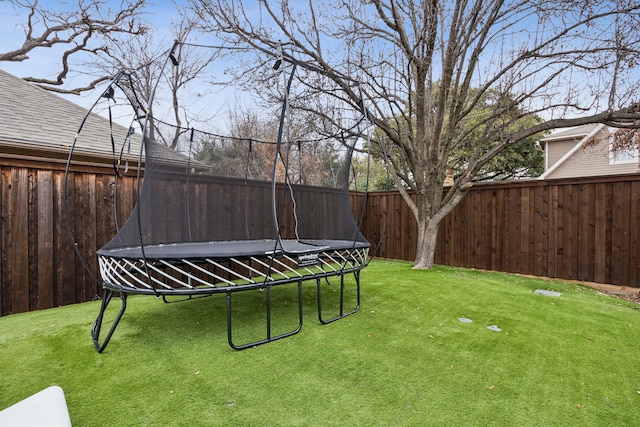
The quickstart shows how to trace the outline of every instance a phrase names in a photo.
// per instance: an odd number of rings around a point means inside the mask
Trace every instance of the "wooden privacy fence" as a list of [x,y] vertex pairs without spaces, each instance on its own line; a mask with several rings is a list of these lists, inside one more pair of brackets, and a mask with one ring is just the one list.
[[[484,269],[640,287],[640,175],[627,176],[547,181],[530,181],[475,185],[460,204],[444,221],[439,232],[435,263]],[[102,292],[75,254],[68,234],[64,210],[64,164],[0,158],[0,316],[93,300]],[[97,271],[95,252],[115,234],[116,226],[112,213],[114,198],[114,178],[111,166],[76,166],[70,176],[67,192],[72,227],[81,251],[93,271]],[[416,223],[398,192],[370,193],[366,200],[363,233],[374,246],[381,242],[377,257],[414,260],[416,244]],[[135,177],[125,177],[118,185],[118,220],[122,224],[134,205],[136,190]],[[362,193],[351,195],[357,219],[365,199]]]
[[[75,253],[68,232],[64,209],[64,164],[0,159],[0,315],[37,310],[93,300],[102,293],[96,283],[83,267]],[[95,251],[110,239],[117,229],[112,214],[114,195],[113,168],[88,166],[76,168],[70,175],[67,191],[71,225],[78,240],[79,247],[93,271],[97,271]],[[119,217],[122,222],[134,204],[135,178],[124,178],[119,186]]]
[[[96,299],[102,292],[89,270],[98,274],[96,251],[103,246],[116,234],[117,225],[113,217],[114,200],[116,200],[118,224],[122,226],[134,206],[137,187],[136,170],[132,169],[127,176],[121,177],[116,187],[113,168],[106,166],[74,166],[70,173],[65,195],[64,164],[0,159],[0,278],[0,315],[37,310]],[[193,229],[208,230],[210,238],[225,240],[228,231],[233,235],[248,233],[255,236],[261,230],[273,230],[274,225],[271,219],[271,185],[263,182],[228,179],[209,180],[201,176],[193,176],[183,191],[169,191],[160,181],[151,193],[171,207],[164,212],[146,212],[159,218],[189,216],[189,229],[185,228],[186,220],[178,221],[178,227],[166,227],[162,221],[144,229],[161,241],[184,241]],[[279,183],[276,192],[281,237],[295,237],[298,225],[309,235],[325,236],[324,230],[345,234],[341,218],[348,218],[350,208],[343,192],[333,189],[294,185],[290,187],[296,194],[300,210],[294,215],[290,197],[283,197],[284,184]],[[90,269],[85,269],[80,258],[76,256],[68,230],[65,212],[65,199],[68,207],[70,224],[78,249]],[[254,202],[246,217],[240,218],[229,214],[237,204],[244,205],[249,201]],[[193,208],[187,212],[175,210],[176,206]],[[261,209],[254,208],[260,202]],[[316,208],[304,209],[304,205]]]
[[[442,223],[439,231],[435,261],[441,264],[532,275],[640,287],[640,175],[538,181],[506,182],[474,185],[460,204]],[[398,192],[368,194],[363,234],[375,245],[380,239],[381,230],[386,227],[377,256],[386,258],[411,260],[415,258],[417,226],[411,212]]]

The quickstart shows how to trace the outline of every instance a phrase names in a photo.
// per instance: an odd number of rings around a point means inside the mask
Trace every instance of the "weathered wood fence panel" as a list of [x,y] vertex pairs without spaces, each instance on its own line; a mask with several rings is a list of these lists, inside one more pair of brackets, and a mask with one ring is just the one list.
[[[68,231],[64,209],[65,199],[64,164],[10,159],[0,159],[0,315],[43,309],[96,299],[102,293],[96,282],[82,265],[75,253]],[[68,180],[67,199],[72,228],[77,239],[78,249],[84,254],[84,258],[94,271],[96,267],[95,251],[110,239],[116,229],[112,213],[114,194],[114,182],[113,169],[106,167],[85,166],[74,169]],[[127,177],[122,180],[119,203],[120,221],[124,220],[133,206],[135,178]]]
[[[436,251],[436,263],[441,264],[576,280],[616,284],[640,288],[640,175],[556,180],[479,184],[471,189],[460,204],[441,224]],[[374,244],[381,243],[377,256],[386,258],[414,260],[416,225],[407,206],[398,192],[369,193],[363,233]],[[380,233],[386,226],[386,231],[380,241]]]
[[[65,189],[64,164],[0,158],[0,238],[0,316],[94,300],[103,294],[93,274],[98,274],[96,251],[109,241],[123,225],[134,207],[137,191],[137,182],[134,169],[116,182],[112,168],[107,166],[76,166],[71,169]],[[161,212],[146,212],[154,217],[191,218],[177,221],[182,227],[165,227],[161,221],[149,221],[151,233],[162,241],[182,241],[190,232],[187,223],[195,230],[203,228],[212,239],[228,239],[228,231],[237,236],[247,234],[261,238],[255,233],[275,231],[275,224],[265,212],[271,212],[271,186],[261,182],[227,179],[210,180],[203,176],[193,178],[190,189],[161,185],[151,194],[165,201],[168,208]],[[342,236],[346,232],[341,219],[350,208],[342,192],[325,188],[277,185],[276,193],[281,236],[294,238],[299,229],[311,235],[327,232],[339,233],[331,238],[351,238]],[[294,215],[290,197],[283,197],[291,187],[300,205],[314,206],[315,210],[303,210]],[[231,212],[233,207],[244,206],[251,201],[261,203],[261,208],[248,210],[247,217],[238,217]],[[70,226],[77,250],[82,254],[82,259],[76,255],[69,233]],[[192,206],[193,210],[170,210],[176,207]],[[113,218],[114,202],[117,210],[117,221]],[[65,212],[65,202],[68,210],[69,226]]]
[[[442,223],[436,248],[436,263],[441,264],[640,287],[640,175],[550,181],[530,181],[475,185],[463,201]],[[65,193],[63,164],[0,158],[0,315],[36,310],[92,300],[101,295],[101,290],[76,255],[68,234],[64,206],[66,198],[78,248],[93,271],[97,271],[95,252],[116,233],[116,224],[113,215],[115,177],[110,166],[80,166],[72,170]],[[413,215],[398,192],[352,194],[353,211],[358,220],[364,208],[363,233],[378,251],[373,255],[388,258],[413,260],[416,252],[417,228]],[[118,183],[118,221],[121,226],[134,205],[137,184],[134,176],[128,176]],[[318,212],[330,217],[330,206],[322,206]],[[300,197],[312,200],[327,196],[307,194]],[[214,200],[199,201],[205,206]]]

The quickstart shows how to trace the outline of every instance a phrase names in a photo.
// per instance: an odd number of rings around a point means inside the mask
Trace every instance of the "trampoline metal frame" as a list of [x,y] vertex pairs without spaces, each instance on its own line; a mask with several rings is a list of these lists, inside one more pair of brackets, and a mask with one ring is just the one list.
[[[289,93],[297,65],[315,72],[326,72],[284,55],[280,49],[276,59],[291,63],[292,67],[288,79],[283,67],[281,71],[285,85],[271,185],[271,201],[273,225],[272,246],[265,252],[264,241],[229,241],[194,243],[189,229],[188,242],[150,242],[143,231],[141,209],[136,209],[130,218],[138,227],[138,238],[131,248],[108,244],[97,252],[101,280],[95,277],[103,288],[103,296],[98,315],[91,328],[93,342],[97,352],[102,353],[110,341],[127,308],[127,299],[130,294],[154,295],[169,303],[168,297],[179,297],[183,301],[218,294],[226,294],[227,340],[232,348],[240,350],[270,342],[296,334],[301,330],[303,321],[302,286],[305,281],[316,281],[318,318],[321,324],[328,324],[357,312],[360,306],[360,271],[367,265],[370,245],[354,232],[352,241],[344,240],[326,241],[322,240],[300,241],[295,200],[293,204],[295,223],[295,239],[283,239],[280,213],[276,199],[276,172],[279,165],[284,166],[286,190],[283,194],[293,196],[292,184],[288,171],[288,152],[282,153],[293,142],[288,140],[289,112]],[[243,343],[235,343],[233,331],[233,293],[248,290],[264,290],[266,302],[266,329],[264,339]],[[289,331],[273,336],[271,325],[272,308],[271,287],[292,284],[297,285],[298,311],[297,325]],[[139,115],[140,100],[131,98],[126,88],[121,87],[119,80],[124,74],[119,74],[100,98],[112,99],[115,84],[124,92],[136,111],[136,120],[141,124],[143,137],[138,158],[137,179],[137,197],[141,201],[143,155],[148,155],[150,114]],[[323,317],[322,294],[322,281],[329,283],[330,277],[339,277],[340,282],[338,315],[328,318]],[[345,309],[345,275],[354,275],[356,296],[355,308]],[[122,302],[106,334],[102,336],[107,308],[118,293]],[[88,113],[79,127],[70,151],[65,172],[65,195],[72,154]],[[169,62],[177,63],[174,54],[179,44],[176,40],[162,67],[166,67]],[[147,112],[151,112],[156,86],[154,86],[148,100]],[[69,232],[75,243],[65,199],[65,212]],[[362,120],[367,121],[368,115],[361,92]],[[88,271],[92,271],[74,243],[74,248]],[[348,135],[359,137],[351,128]],[[114,171],[119,175],[118,168],[114,159]],[[131,239],[122,244],[131,245]],[[335,76],[345,80],[347,76]],[[350,146],[350,157],[354,147]],[[98,99],[90,111],[98,104]]]
[[[306,281],[316,280],[318,319],[321,324],[328,324],[357,312],[360,306],[360,270],[366,266],[369,246],[364,245],[328,250],[317,253],[317,265],[298,265],[298,258],[285,253],[274,256],[258,255],[241,257],[192,259],[186,258],[174,260],[160,259],[152,261],[148,259],[130,259],[98,255],[101,274],[103,278],[103,296],[99,313],[90,331],[96,351],[101,354],[107,346],[127,307],[128,294],[139,294],[154,295],[169,303],[168,297],[183,296],[183,301],[222,293],[226,294],[226,315],[228,343],[232,349],[240,350],[275,341],[298,333],[303,327],[302,283]],[[264,339],[237,344],[234,339],[232,315],[233,311],[232,297],[233,293],[253,289],[264,290],[266,330]],[[292,330],[276,335],[272,335],[271,320],[272,312],[271,287],[296,283],[298,303],[298,323]],[[326,319],[322,316],[322,281],[333,277],[340,277],[339,309],[336,316]],[[112,324],[101,342],[101,334],[106,311],[116,293],[120,293],[121,305]],[[355,305],[351,310],[345,311],[345,277],[349,274],[353,274],[356,286]],[[146,272],[151,270],[153,277]],[[229,268],[226,264],[234,266]]]

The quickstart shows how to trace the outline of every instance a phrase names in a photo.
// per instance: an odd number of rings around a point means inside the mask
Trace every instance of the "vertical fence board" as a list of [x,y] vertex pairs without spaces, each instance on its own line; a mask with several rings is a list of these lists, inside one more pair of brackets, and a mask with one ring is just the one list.
[[548,193],[545,187],[537,187],[533,189],[533,197],[531,198],[533,219],[532,217],[532,256],[534,260],[532,267],[532,274],[540,276],[547,276],[548,252],[547,253],[548,244]]
[[579,184],[578,219],[577,227],[578,231],[577,241],[578,249],[578,265],[577,278],[580,280],[588,280],[594,276],[594,262],[595,252],[594,248],[595,232],[595,208],[592,202],[594,195],[594,186]]
[[510,272],[515,272],[519,271],[520,230],[519,222],[520,216],[520,191],[519,187],[516,191],[511,191],[507,192],[506,207],[506,219],[507,233],[505,234],[506,240],[505,263],[506,267],[505,271]]
[[504,231],[504,192],[497,189],[492,190],[492,195],[494,210],[492,215],[493,217],[493,225],[491,243],[492,241],[491,257],[492,255],[491,269],[501,270],[503,267],[502,263],[504,251],[503,241],[504,237],[503,233]]
[[402,240],[404,237],[403,225],[403,221],[404,215],[403,216],[405,201],[399,197],[394,197],[393,210],[394,215],[396,219],[393,224],[394,233],[393,236],[392,246],[394,253],[400,254],[401,259],[403,256],[403,245]]
[[565,192],[565,206],[563,218],[563,231],[565,244],[563,245],[564,251],[563,268],[562,277],[577,277],[578,254],[577,245],[578,216],[577,201],[577,185],[564,186]]
[[96,213],[96,174],[83,174],[84,176],[81,189],[84,193],[84,201],[82,205],[82,219],[83,227],[79,234],[82,238],[82,250],[83,260],[89,268],[88,271],[83,265],[79,265],[80,270],[79,275],[81,282],[76,285],[76,300],[85,301],[90,300],[95,293],[93,277],[91,272],[98,271],[96,252],[97,246],[97,233],[96,226],[97,222]]
[[469,210],[471,203],[471,199],[466,199],[466,197],[461,203],[459,207],[455,212],[455,219],[454,224],[455,238],[451,243],[455,248],[455,259],[456,257],[455,265],[460,266],[469,265],[468,257],[470,243],[469,240],[468,230],[470,218]]
[[622,182],[614,183],[612,199],[612,235],[611,258],[611,282],[615,284],[621,284],[628,283],[629,277],[629,253],[630,231],[630,210],[627,208],[630,204],[631,197],[630,192],[630,184]]
[[96,180],[96,248],[99,248],[106,244],[116,232],[114,219],[112,214],[113,210],[113,181],[111,177],[106,175],[100,175]]
[[9,210],[8,210],[10,187],[11,189],[11,168],[3,167],[0,171],[0,268],[0,315],[4,315],[11,314],[12,310],[11,303],[11,282],[9,266],[9,253],[11,240],[9,232],[10,228],[9,223]]
[[447,243],[448,250],[447,253],[446,263],[450,265],[457,266],[461,266],[460,257],[460,248],[463,241],[462,232],[462,228],[465,223],[459,219],[460,215],[461,209],[456,209],[449,214],[450,220]]
[[69,202],[68,205],[69,222],[72,230],[76,230],[75,225],[77,220],[76,209],[73,196],[75,191],[74,181],[74,173],[70,174],[68,182],[69,186],[65,195],[64,175],[57,172],[54,176],[55,195],[54,200],[54,216],[55,220],[54,235],[54,247],[55,253],[54,260],[55,264],[54,281],[54,304],[57,306],[71,304],[75,299],[75,277],[76,255],[68,233],[65,211],[65,199]]
[[74,206],[74,210],[75,214],[73,232],[75,239],[75,245],[80,255],[84,258],[81,260],[77,255],[73,260],[74,279],[73,294],[71,298],[71,290],[68,291],[68,296],[64,298],[79,300],[84,300],[84,269],[81,261],[86,259],[85,255],[87,248],[89,242],[85,242],[85,231],[89,224],[90,219],[85,216],[89,208],[90,196],[87,192],[86,182],[89,174],[74,174],[72,183],[73,187],[72,197],[70,201]]
[[53,172],[49,170],[39,170],[37,173],[37,216],[38,230],[37,234],[38,238],[37,253],[38,274],[37,281],[38,303],[38,309],[44,309],[54,307],[53,280],[53,269],[54,265],[53,250],[53,231],[54,227],[53,202],[53,185],[52,178]]
[[29,256],[28,252],[29,233],[27,220],[29,216],[28,203],[29,198],[28,183],[28,169],[24,168],[16,168],[12,175],[10,204],[9,208],[11,241],[9,256],[10,260],[12,301],[12,310],[15,312],[24,312],[29,310]]
[[491,269],[492,226],[492,222],[494,206],[492,204],[493,200],[491,191],[481,191],[481,207],[478,213],[478,226],[480,227],[478,231],[478,237],[475,242],[474,246],[475,256],[475,262],[481,269]]
[[549,217],[549,240],[548,238],[549,247],[548,252],[549,256],[548,273],[549,277],[557,277],[559,270],[558,260],[562,255],[558,246],[559,241],[558,226],[558,220],[560,208],[558,197],[558,186],[551,186],[549,189],[549,209],[548,213]]
[[482,201],[481,192],[470,193],[475,197],[468,199],[463,212],[462,215],[465,220],[464,241],[465,243],[462,248],[463,258],[463,264],[475,264],[476,260],[477,246],[476,246],[480,237],[474,232],[479,222],[479,216],[482,209],[481,205]]
[[38,305],[38,291],[37,287],[38,269],[38,232],[37,209],[38,200],[37,195],[37,171],[30,168],[27,171],[27,219],[26,223],[27,231],[28,275],[27,281],[28,291],[28,302],[29,310],[36,310]]
[[630,217],[630,231],[631,233],[629,245],[631,251],[629,261],[630,266],[629,283],[640,283],[640,182],[631,182],[631,187],[630,194],[631,198]]
[[[376,256],[385,256],[381,254],[387,253],[385,238],[390,234],[387,232],[389,224],[388,205],[390,197],[383,198],[379,193],[374,199],[376,203],[372,204],[378,209],[373,214],[370,207],[373,205],[368,205],[367,218],[372,218],[373,221],[369,224],[368,230],[365,234],[373,244],[379,245]],[[381,203],[384,199],[385,203]]]
[[491,233],[492,225],[491,223],[492,215],[491,211],[494,209],[491,203],[492,199],[490,191],[482,191],[482,205],[484,208],[480,210],[478,220],[479,218],[479,239],[476,240],[475,248],[476,254],[476,262],[484,269],[490,269],[490,263]]
[[532,261],[530,251],[530,226],[531,222],[530,211],[530,188],[522,188],[520,195],[520,222],[521,220],[520,229],[520,255],[518,271],[522,272],[526,274],[530,274],[532,269],[531,264]]
[[6,299],[9,292],[5,290],[4,270],[6,262],[5,236],[4,235],[6,227],[5,220],[6,216],[4,200],[5,196],[6,181],[5,178],[5,168],[0,164],[0,316],[6,314],[6,310],[4,306]]
[[110,208],[109,213],[111,217],[111,213],[115,208],[117,221],[116,223],[118,228],[122,228],[129,217],[132,213],[132,209],[135,204],[136,197],[138,192],[138,182],[135,176],[131,176],[129,177],[123,177],[113,182],[114,208]]
[[566,247],[568,242],[566,239],[567,235],[566,231],[568,214],[567,212],[568,208],[567,205],[569,204],[566,198],[568,193],[565,186],[558,187],[558,199],[556,219],[557,252],[556,263],[556,277],[563,277],[567,269],[566,265],[568,261],[566,257],[567,248]]
[[607,232],[609,219],[608,194],[608,184],[598,183],[595,187],[594,214],[595,219],[594,230],[594,274],[593,279],[597,282],[606,282],[608,278],[607,269],[607,261],[608,257],[607,244]]

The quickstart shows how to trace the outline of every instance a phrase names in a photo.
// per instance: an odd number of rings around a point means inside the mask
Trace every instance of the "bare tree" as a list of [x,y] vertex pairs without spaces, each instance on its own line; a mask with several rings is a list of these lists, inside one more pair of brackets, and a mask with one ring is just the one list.
[[[290,55],[333,73],[334,80],[343,87],[345,97],[355,108],[361,104],[361,94],[339,78],[340,74],[359,79],[378,131],[374,134],[377,148],[385,147],[390,154],[388,164],[398,188],[415,216],[418,226],[416,268],[429,268],[433,265],[438,228],[442,220],[461,200],[485,165],[501,151],[537,133],[558,128],[593,123],[632,127],[638,126],[640,115],[637,109],[628,106],[639,99],[638,62],[640,51],[640,2],[628,0],[385,0],[332,0],[324,2],[308,1],[303,8],[287,0],[274,1],[260,0],[258,8],[243,8],[240,2],[221,0],[189,0],[192,6],[209,25],[207,29],[230,43],[252,46],[259,49],[274,49],[281,39]],[[462,147],[468,153],[463,170],[458,174],[452,187],[445,194],[443,184],[451,154]],[[521,125],[534,115],[544,120],[529,120],[530,126]],[[482,117],[476,117],[481,103]],[[415,202],[408,190],[415,192]]]
[[140,19],[146,4],[146,0],[121,0],[120,4],[101,0],[79,0],[76,6],[66,10],[64,4],[58,4],[57,9],[51,9],[40,5],[38,0],[5,0],[12,5],[17,14],[27,15],[21,26],[25,36],[21,46],[0,53],[0,61],[22,62],[28,60],[30,54],[45,48],[60,49],[60,66],[53,79],[42,76],[30,76],[23,79],[37,84],[45,89],[66,94],[77,94],[92,89],[101,82],[109,78],[109,76],[97,76],[82,87],[63,88],[63,86],[73,65],[72,59],[86,54],[93,56],[109,51],[129,36],[145,35],[147,29]]
[[[201,117],[191,109],[190,100],[200,98],[206,89],[200,88],[201,93],[196,96],[184,92],[191,81],[202,76],[211,62],[217,57],[218,53],[215,49],[204,50],[194,48],[191,44],[197,36],[194,32],[193,16],[184,11],[179,11],[176,22],[171,24],[171,41],[148,33],[121,43],[100,55],[101,60],[99,67],[104,75],[114,75],[117,70],[125,71],[129,74],[133,88],[141,104],[146,107],[154,93],[158,104],[158,98],[162,98],[162,103],[171,111],[164,111],[164,118],[154,117],[150,122],[151,138],[174,150],[179,149],[180,139],[195,120],[206,121],[208,117]],[[161,93],[156,93],[155,89],[160,79],[162,88]],[[90,68],[92,64],[84,64],[84,68]],[[170,56],[171,63],[165,64]],[[165,119],[172,124],[163,123]]]

